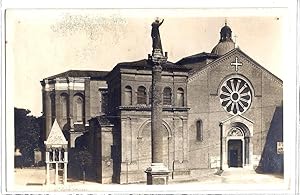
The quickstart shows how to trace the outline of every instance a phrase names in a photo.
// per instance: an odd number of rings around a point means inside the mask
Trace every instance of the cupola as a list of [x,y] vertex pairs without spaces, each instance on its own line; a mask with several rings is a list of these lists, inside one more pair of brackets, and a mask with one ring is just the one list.
[[213,49],[211,53],[213,54],[222,55],[223,55],[231,50],[235,48],[235,44],[232,39],[232,31],[230,27],[228,25],[227,27],[227,22],[225,22],[225,26],[223,27],[222,28],[220,32],[220,38],[219,42]]

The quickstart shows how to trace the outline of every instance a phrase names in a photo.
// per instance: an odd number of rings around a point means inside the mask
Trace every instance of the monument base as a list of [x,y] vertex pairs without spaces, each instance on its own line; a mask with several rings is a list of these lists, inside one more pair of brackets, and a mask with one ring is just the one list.
[[148,54],[148,60],[150,60],[154,63],[162,64],[167,62],[168,56],[166,51],[164,56],[161,49],[154,49],[152,53],[152,55]]
[[147,175],[147,185],[167,185],[168,183],[168,179],[170,171],[169,171],[167,167],[165,167],[163,163],[152,163],[151,165],[145,172]]

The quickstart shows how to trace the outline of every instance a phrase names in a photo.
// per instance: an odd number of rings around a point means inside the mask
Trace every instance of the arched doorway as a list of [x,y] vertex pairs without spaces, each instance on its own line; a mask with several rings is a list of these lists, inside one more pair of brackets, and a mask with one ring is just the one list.
[[249,157],[250,159],[249,153],[250,133],[248,127],[242,123],[233,123],[230,128],[226,137],[227,145],[226,143],[227,159],[227,164],[229,168],[232,167],[243,167],[247,165],[249,165]]
[[253,159],[252,161],[253,155],[253,145],[252,141],[253,131],[253,122],[241,115],[237,115],[229,118],[224,121],[220,122],[221,133],[220,162],[220,169],[226,168],[235,167],[252,167]]
[[243,167],[243,147],[242,140],[229,140],[228,143],[228,167]]

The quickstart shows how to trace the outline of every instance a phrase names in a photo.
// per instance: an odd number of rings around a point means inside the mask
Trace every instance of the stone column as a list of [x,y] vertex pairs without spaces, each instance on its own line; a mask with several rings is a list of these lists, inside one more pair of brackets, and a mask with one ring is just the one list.
[[65,161],[64,166],[64,170],[63,179],[63,183],[66,184],[67,182],[67,164]]
[[58,151],[58,161],[61,161],[62,160],[61,155],[61,148],[59,148]]
[[162,55],[162,51],[159,49],[154,49],[151,57],[149,54],[149,60],[153,64],[152,73],[152,99],[151,106],[152,104],[151,111],[151,134],[152,162],[151,166],[145,171],[147,174],[147,185],[158,184],[168,184],[168,178],[169,170],[164,166],[163,161],[163,143],[162,122],[162,84],[161,82],[162,64],[166,63],[168,57]]
[[56,153],[54,148],[53,150],[52,148],[52,161],[55,161],[55,153]]
[[88,119],[89,121],[91,117],[90,108],[90,79],[88,78],[87,77],[84,81],[85,96],[84,101],[84,107],[85,105],[84,114],[84,119],[83,123],[86,124],[88,124]]
[[189,156],[188,155],[189,150],[188,135],[188,128],[187,119],[185,116],[182,120],[182,124],[183,138],[182,137],[183,141],[183,159],[184,161],[188,161]]
[[220,128],[220,171],[224,170],[223,169],[222,164],[223,166],[223,159],[224,161],[223,156],[223,151],[224,153],[223,148],[223,123],[221,123],[219,124]]
[[52,125],[52,121],[51,106],[51,102],[50,93],[45,91],[45,93],[43,90],[43,96],[44,96],[43,98],[44,102],[43,104],[44,110],[43,110],[45,118],[45,129],[46,127],[45,133],[45,137],[42,137],[46,140],[50,132]]
[[50,184],[50,170],[49,159],[50,161],[49,156],[49,152],[47,148],[46,153],[46,185]]
[[151,106],[152,104],[151,121],[151,129],[152,151],[152,163],[162,163],[163,161],[163,137],[161,128],[162,124],[162,91],[161,76],[162,68],[160,64],[159,63],[155,63],[152,70],[152,101]]
[[[69,88],[68,86],[69,90],[69,119],[70,127],[70,131],[73,131],[74,130],[73,115],[74,115],[73,110],[73,103],[74,99],[73,101],[74,95],[74,78],[68,78],[69,80]],[[69,144],[71,144],[70,141]]]
[[58,184],[58,162],[55,162],[55,184]]
[[68,156],[67,148],[65,148],[64,155],[64,168],[63,179],[63,183],[66,184],[67,182],[67,170]]
[[225,167],[226,170],[228,167],[228,141],[226,137],[223,137],[222,140],[221,144],[222,142],[222,169],[223,171]]
[[249,137],[246,137],[244,138],[245,142],[245,146],[244,150],[245,156],[245,165],[249,165]]

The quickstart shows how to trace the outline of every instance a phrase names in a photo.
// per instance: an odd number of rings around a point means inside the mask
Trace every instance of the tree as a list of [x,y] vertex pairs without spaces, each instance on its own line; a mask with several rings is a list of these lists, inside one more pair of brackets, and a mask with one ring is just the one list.
[[75,149],[70,157],[71,158],[70,160],[72,164],[75,164],[79,166],[82,172],[83,181],[85,181],[86,177],[86,171],[89,166],[91,166],[92,162],[92,156],[89,151],[88,151],[86,147],[78,149],[75,148]]
[[27,109],[18,108],[14,108],[14,113],[15,141],[15,148],[19,148],[22,155],[22,159],[21,162],[23,166],[29,166],[33,164],[34,160],[34,149],[39,148],[41,148],[42,144],[42,141],[40,137],[40,133],[42,128],[42,118],[29,115],[31,111]]

